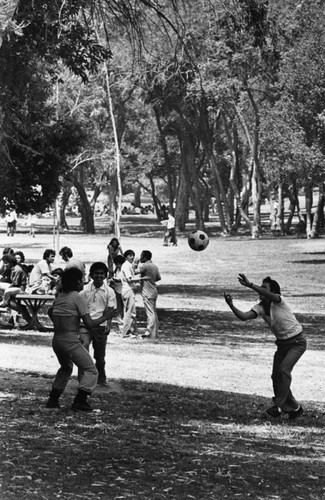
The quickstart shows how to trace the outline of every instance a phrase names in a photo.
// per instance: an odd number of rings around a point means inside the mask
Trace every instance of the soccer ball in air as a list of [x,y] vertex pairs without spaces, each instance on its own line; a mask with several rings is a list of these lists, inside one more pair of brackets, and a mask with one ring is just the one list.
[[191,232],[189,236],[188,237],[188,243],[191,249],[195,251],[202,251],[208,246],[209,242],[209,238],[206,233],[200,230],[196,230],[192,232]]

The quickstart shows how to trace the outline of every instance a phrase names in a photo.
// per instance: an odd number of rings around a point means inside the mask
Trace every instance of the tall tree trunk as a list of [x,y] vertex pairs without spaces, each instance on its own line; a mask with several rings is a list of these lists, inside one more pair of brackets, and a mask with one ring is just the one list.
[[79,206],[81,214],[81,224],[84,232],[88,234],[95,234],[95,230],[94,217],[93,210],[89,202],[86,191],[85,191],[83,183],[78,180],[77,175],[73,175],[73,183],[78,192],[79,200]]
[[186,182],[183,172],[181,172],[179,185],[177,193],[176,211],[175,216],[176,226],[179,231],[185,231],[186,224],[188,217],[188,211],[189,199]]
[[221,174],[215,156],[212,151],[209,155],[210,162],[212,167],[213,183],[215,192],[216,202],[219,219],[220,224],[222,233],[226,235],[230,233],[231,226],[231,222],[229,210],[228,203]]
[[140,185],[136,185],[134,188],[134,199],[135,207],[141,207],[141,189]]
[[187,187],[187,190],[195,211],[196,217],[196,228],[204,231],[205,227],[203,217],[203,213],[201,201],[202,197],[201,188],[197,174],[195,149],[189,134],[185,132],[182,135],[180,139],[182,159],[182,168]]
[[313,195],[312,188],[312,186],[305,187],[305,192],[306,212],[306,232],[307,238],[312,238],[312,215]]
[[175,200],[175,170],[171,162],[167,144],[166,138],[161,121],[160,113],[156,105],[153,107],[159,134],[159,138],[162,149],[167,175],[167,180],[169,200],[169,206],[172,208]]
[[156,215],[158,222],[162,221],[161,220],[161,203],[159,199],[156,194],[156,191],[154,181],[151,173],[148,173],[147,175],[149,179],[151,190],[151,195],[155,209]]
[[311,232],[311,238],[317,238],[319,235],[321,231],[321,225],[323,224],[324,218],[324,183],[320,183],[319,188],[319,196],[316,210],[313,218]]

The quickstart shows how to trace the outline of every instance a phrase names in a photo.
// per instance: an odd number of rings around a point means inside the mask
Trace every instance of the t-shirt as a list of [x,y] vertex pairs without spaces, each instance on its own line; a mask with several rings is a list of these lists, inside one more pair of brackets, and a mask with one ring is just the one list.
[[53,306],[53,315],[62,316],[72,316],[81,317],[89,313],[89,309],[85,298],[80,295],[77,291],[67,292],[63,292],[58,295],[54,301]]
[[276,337],[277,339],[281,340],[288,339],[297,335],[302,332],[302,327],[289,307],[283,298],[281,295],[281,302],[277,303],[272,301],[270,308],[270,316],[265,315],[264,307],[260,303],[255,305],[252,309],[258,316],[262,317]]
[[43,259],[36,264],[31,272],[29,282],[30,286],[34,285],[36,283],[41,283],[43,274],[48,274],[52,272],[52,266],[44,259]]
[[[103,313],[106,308],[107,307],[116,309],[116,296],[114,290],[105,283],[101,287],[97,288],[94,286],[93,282],[89,282],[80,293],[81,296],[85,298],[89,309],[89,313],[92,319],[96,319],[100,317]],[[108,322],[106,321],[101,324],[101,326],[107,326]]]
[[140,269],[140,273],[141,277],[148,277],[151,279],[147,281],[141,281],[141,288],[142,296],[148,298],[152,299],[157,298],[158,293],[157,292],[157,288],[155,283],[161,279],[160,273],[159,272],[158,267],[149,260],[142,264]]

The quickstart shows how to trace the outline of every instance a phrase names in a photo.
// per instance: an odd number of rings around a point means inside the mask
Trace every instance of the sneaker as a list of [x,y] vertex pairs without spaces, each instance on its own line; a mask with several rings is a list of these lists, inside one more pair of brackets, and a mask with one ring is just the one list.
[[142,338],[150,338],[150,332],[146,331],[143,335],[142,333]]
[[291,420],[295,419],[301,415],[302,415],[303,411],[303,409],[300,405],[297,409],[292,411],[288,412],[288,418]]
[[91,412],[92,410],[92,408],[88,402],[78,402],[74,401],[72,404],[72,407],[71,407],[73,411],[80,411]]
[[271,416],[275,418],[280,417],[282,415],[282,411],[281,410],[278,406],[274,405],[266,410],[266,413]]

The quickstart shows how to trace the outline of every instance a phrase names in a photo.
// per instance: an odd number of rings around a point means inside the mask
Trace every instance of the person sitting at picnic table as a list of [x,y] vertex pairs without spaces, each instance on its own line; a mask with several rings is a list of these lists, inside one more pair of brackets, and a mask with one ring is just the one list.
[[0,282],[0,291],[3,295],[3,299],[0,303],[0,307],[9,307],[10,299],[19,293],[25,291],[27,282],[27,278],[26,274],[20,265],[18,265],[15,256],[7,254],[2,257],[4,269]]
[[[3,299],[0,305],[2,307],[7,307],[20,314],[27,323],[32,319],[25,305],[17,303],[14,299],[17,294],[25,291],[27,280],[26,274],[23,270],[17,263],[15,257],[11,254],[6,254],[2,257],[2,261],[4,268],[3,273],[0,277],[0,292],[2,291],[3,295]],[[15,322],[13,316],[9,320],[9,325],[13,326]],[[16,319],[18,322],[18,317]]]
[[29,284],[30,287],[29,292],[32,293],[47,293],[50,287],[50,284],[53,280],[52,272],[53,268],[53,265],[56,253],[53,249],[46,249],[43,254],[43,259],[38,262],[34,267],[30,275]]

